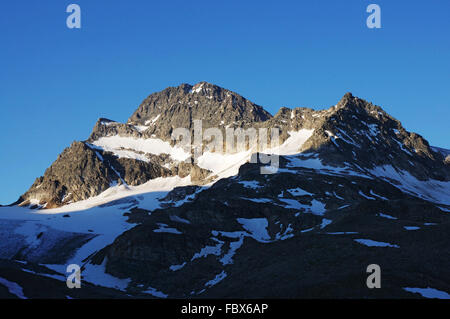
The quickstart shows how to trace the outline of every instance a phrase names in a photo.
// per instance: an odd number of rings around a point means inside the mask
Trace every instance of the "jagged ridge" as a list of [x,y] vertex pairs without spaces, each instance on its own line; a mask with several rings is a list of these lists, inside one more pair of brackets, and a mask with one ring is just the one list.
[[146,98],[125,124],[102,118],[98,120],[88,140],[84,142],[77,142],[63,152],[42,177],[38,178],[31,187],[18,201],[21,205],[36,204],[50,208],[85,199],[100,194],[116,182],[132,185],[139,185],[153,178],[178,175],[183,177],[192,173],[194,181],[203,183],[211,172],[192,163],[188,163],[172,158],[170,154],[162,153],[153,154],[157,150],[136,150],[125,145],[120,148],[120,152],[131,152],[135,158],[117,155],[114,151],[94,145],[98,140],[108,137],[121,137],[146,140],[158,138],[164,141],[171,141],[171,133],[175,127],[192,128],[193,119],[202,119],[203,129],[216,126],[224,129],[228,127],[280,128],[280,144],[288,139],[291,132],[305,129],[314,130],[314,134],[302,145],[298,146],[298,152],[314,152],[326,164],[338,166],[351,162],[357,170],[372,169],[378,166],[391,165],[401,170],[406,170],[419,179],[424,180],[430,178],[442,181],[450,180],[449,163],[441,152],[431,148],[426,140],[419,135],[407,132],[398,121],[386,113],[381,108],[347,93],[335,106],[318,112],[308,108],[283,108],[273,117],[261,107],[233,92],[205,82],[201,82],[193,86],[185,84],[153,94]]

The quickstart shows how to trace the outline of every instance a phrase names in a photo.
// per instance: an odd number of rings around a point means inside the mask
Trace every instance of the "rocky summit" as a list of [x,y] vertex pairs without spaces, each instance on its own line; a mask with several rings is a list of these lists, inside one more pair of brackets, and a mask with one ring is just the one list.
[[[236,93],[206,82],[184,84],[149,95],[124,124],[103,117],[98,120],[87,140],[75,142],[63,151],[53,163],[13,205],[0,207],[0,277],[20,286],[24,297],[132,298],[420,298],[427,295],[450,296],[450,236],[450,151],[429,145],[425,138],[404,128],[401,123],[378,106],[347,93],[334,105],[321,111],[303,107],[282,108],[273,116],[261,107]],[[69,290],[66,286],[66,266],[70,264],[79,264],[86,288]],[[367,267],[372,264],[380,265],[382,288],[369,288],[367,284]],[[256,132],[277,130],[278,134],[269,136],[265,144],[252,139],[251,130]],[[181,146],[173,136],[181,127],[194,144]],[[224,140],[230,130],[247,134],[243,139]],[[13,290],[4,288],[0,280],[0,297],[17,297]],[[258,159],[277,155],[276,165]],[[42,284],[53,287],[52,293],[35,289]],[[208,144],[221,141],[225,142],[213,150]],[[227,147],[236,142],[236,149]]]

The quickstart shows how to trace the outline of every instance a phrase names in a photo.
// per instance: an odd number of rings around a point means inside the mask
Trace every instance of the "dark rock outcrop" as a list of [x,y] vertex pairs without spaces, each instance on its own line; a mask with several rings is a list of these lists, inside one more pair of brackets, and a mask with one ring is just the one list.
[[74,142],[71,146],[67,148],[59,155],[57,159],[46,171],[44,175],[38,178],[27,192],[22,197],[23,201],[20,205],[26,205],[30,204],[30,200],[36,200],[47,208],[57,207],[69,202],[83,200],[93,196],[97,195],[110,187],[111,183],[119,178],[116,173],[99,158],[95,151],[82,142]]

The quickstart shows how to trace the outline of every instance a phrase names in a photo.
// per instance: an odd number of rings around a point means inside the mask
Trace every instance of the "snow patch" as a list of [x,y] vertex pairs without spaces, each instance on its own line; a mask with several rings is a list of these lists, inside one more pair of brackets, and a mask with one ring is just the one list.
[[206,287],[211,287],[217,284],[228,276],[227,275],[223,270],[220,274],[216,275],[216,277],[215,278],[211,280],[206,283],[205,284]]
[[442,291],[432,288],[429,287],[425,288],[413,288],[405,287],[404,290],[413,293],[418,293],[424,297],[426,298],[443,299],[450,299],[450,294],[446,292]]
[[145,139],[141,138],[125,137],[115,135],[117,136],[112,136],[102,137],[88,145],[99,148],[104,151],[111,152],[116,156],[120,158],[130,158],[148,162],[149,161],[146,156],[140,153],[157,155],[164,154],[169,154],[174,160],[183,161],[190,157],[192,155],[180,147],[175,146],[173,147],[167,142],[154,138]]
[[245,235],[244,233],[241,233],[238,240],[236,241],[230,242],[229,246],[229,250],[220,260],[220,262],[224,265],[233,264],[233,260],[232,259],[236,252],[242,245],[244,241]]
[[200,252],[195,254],[192,258],[191,261],[195,260],[195,259],[207,257],[209,255],[214,255],[219,256],[221,253],[221,249],[224,243],[225,242],[212,238],[218,242],[219,243],[215,246],[208,246],[208,245],[203,248],[202,248]]
[[175,228],[169,228],[167,224],[159,223],[158,224],[157,224],[159,227],[160,228],[153,230],[153,232],[160,233],[166,233],[179,234],[183,234],[180,231]]
[[173,265],[168,268],[172,271],[176,271],[183,268],[186,264],[186,262],[183,263],[179,265]]
[[321,223],[320,228],[321,229],[325,228],[327,226],[332,223],[332,220],[331,220],[324,218],[323,218]]
[[355,239],[353,240],[363,245],[371,247],[386,247],[401,248],[397,245],[384,242],[375,241],[370,239]]
[[249,188],[254,189],[262,188],[263,186],[260,185],[258,181],[240,181],[239,184],[242,184],[245,188]]
[[291,189],[287,189],[288,192],[290,193],[294,196],[308,196],[306,195],[312,196],[313,194],[306,191],[298,187],[298,188]]
[[132,279],[120,279],[113,276],[105,272],[105,267],[107,262],[107,258],[105,258],[101,265],[94,265],[89,263],[85,265],[85,269],[81,272],[82,280],[104,287],[107,287],[117,289],[124,291],[128,286]]
[[9,281],[8,280],[1,277],[0,278],[0,285],[2,285],[6,287],[10,293],[16,296],[21,299],[29,299],[24,296],[23,290],[22,287],[17,284],[17,283]]
[[267,231],[268,223],[267,219],[265,218],[251,218],[253,219],[238,218],[237,221],[242,225],[245,230],[249,232],[252,238],[260,242],[266,242],[270,241],[270,237]]
[[[385,165],[383,166],[378,166],[370,171],[370,173],[388,182],[402,191],[413,196],[421,198],[439,204],[450,205],[450,181],[444,182],[431,179],[424,181],[420,181],[405,170],[397,170],[391,165]],[[393,184],[392,180],[398,182]]]
[[154,288],[150,287],[146,287],[148,288],[144,291],[141,292],[148,294],[149,294],[155,297],[162,298],[167,298],[168,296],[169,295],[162,293],[164,292],[159,291]]
[[381,213],[379,213],[378,216],[380,216],[380,217],[388,219],[397,220],[398,218],[385,214]]

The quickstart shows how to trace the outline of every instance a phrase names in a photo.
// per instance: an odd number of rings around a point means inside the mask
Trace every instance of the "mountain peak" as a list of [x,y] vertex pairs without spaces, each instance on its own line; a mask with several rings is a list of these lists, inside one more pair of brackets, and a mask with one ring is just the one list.
[[353,96],[352,92],[348,92],[344,94],[344,95],[341,99],[337,104],[337,108],[348,108],[352,109],[357,108],[364,108],[370,103],[363,99]]
[[350,92],[346,92],[343,97],[344,98],[348,98],[348,99],[353,97],[352,93]]
[[205,81],[201,81],[194,85],[189,92],[191,94],[197,94],[209,96],[211,100],[211,98],[216,98],[220,97],[221,93],[225,92],[232,95],[236,95],[238,94],[228,90],[214,84]]
[[[282,107],[274,117],[262,108],[238,94],[202,80],[194,85],[184,84],[154,93],[147,97],[126,123],[120,123],[104,118],[98,119],[88,141],[70,146],[22,198],[26,200],[47,203],[47,207],[65,204],[69,193],[74,201],[97,195],[118,180],[130,185],[136,185],[158,176],[186,175],[188,171],[194,173],[191,177],[207,175],[206,171],[202,171],[195,167],[177,167],[179,158],[164,143],[173,142],[172,134],[176,128],[184,128],[193,133],[195,120],[202,120],[202,129],[213,128],[279,128],[280,143],[289,143],[289,153],[314,152],[324,163],[339,166],[355,163],[356,167],[372,169],[381,165],[392,165],[413,175],[421,180],[432,178],[438,180],[450,180],[448,165],[444,167],[444,156],[430,148],[427,141],[417,134],[407,132],[398,121],[390,116],[378,106],[354,96],[350,92],[346,93],[336,105],[326,110],[315,111],[307,108],[290,109]],[[305,133],[309,134],[307,140],[299,144],[294,137]],[[156,148],[167,148],[162,156]],[[101,182],[96,182],[96,176],[102,176]],[[87,183],[86,178],[92,178]],[[79,176],[85,179],[80,181]]]
[[250,101],[236,93],[213,84],[203,81],[192,86],[188,84],[183,84],[177,87],[171,87],[159,92],[154,93],[148,96],[129,119],[128,124],[143,126],[148,126],[152,133],[163,138],[170,137],[172,130],[179,127],[186,128],[191,128],[193,121],[197,119],[202,120],[204,127],[216,127],[238,123],[250,123],[266,121],[272,117],[264,108]]
[[205,81],[201,81],[192,86],[191,93],[197,93],[202,91],[203,90],[209,90],[224,89],[214,84]]

